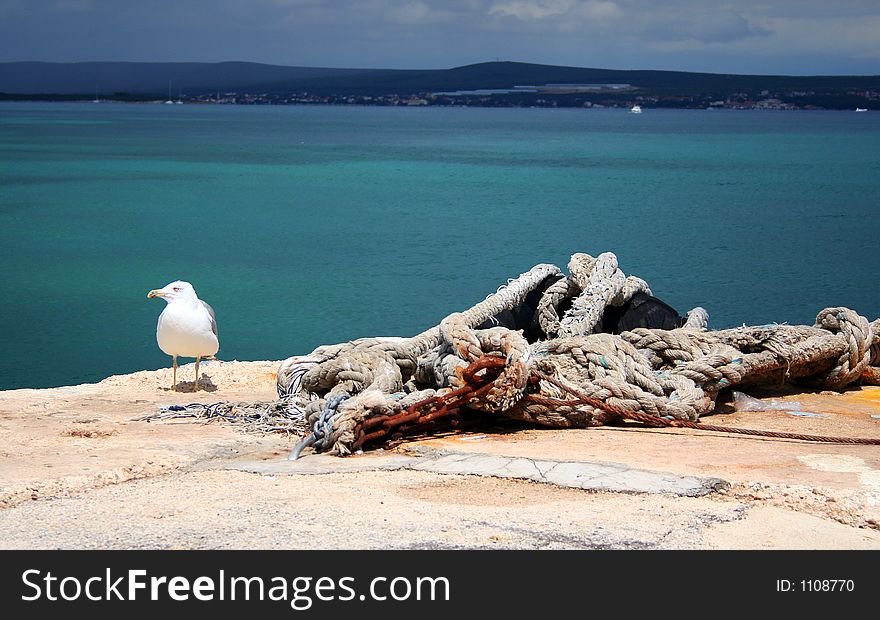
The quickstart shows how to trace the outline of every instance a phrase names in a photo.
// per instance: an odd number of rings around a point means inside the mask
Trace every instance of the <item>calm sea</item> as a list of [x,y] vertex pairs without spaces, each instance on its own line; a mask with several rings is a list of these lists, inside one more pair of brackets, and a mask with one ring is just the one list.
[[366,335],[411,335],[480,300],[500,284],[542,261],[565,265],[571,253],[615,251],[625,272],[646,278],[656,294],[683,312],[697,304],[708,308],[712,327],[778,322],[811,323],[822,307],[845,304],[872,319],[880,315],[880,113],[812,112],[647,111],[635,116],[620,110],[474,109],[323,107],[249,107],[98,104],[0,104],[0,343],[0,388],[52,386],[98,380],[111,374],[161,367],[169,362],[155,344],[155,322],[164,302],[146,299],[146,292],[179,278],[189,280],[218,313],[222,359],[278,359],[317,347]]

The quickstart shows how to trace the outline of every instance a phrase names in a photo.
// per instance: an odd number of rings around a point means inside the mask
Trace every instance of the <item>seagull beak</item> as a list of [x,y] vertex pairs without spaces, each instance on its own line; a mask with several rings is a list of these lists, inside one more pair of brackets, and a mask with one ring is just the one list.
[[154,289],[154,290],[149,291],[146,298],[163,297],[165,295],[162,290],[158,289]]

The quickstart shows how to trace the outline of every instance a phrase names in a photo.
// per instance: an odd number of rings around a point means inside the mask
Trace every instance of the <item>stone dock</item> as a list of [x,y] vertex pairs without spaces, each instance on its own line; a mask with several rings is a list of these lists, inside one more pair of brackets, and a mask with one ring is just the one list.
[[[276,362],[210,362],[203,366],[213,391],[170,392],[170,370],[146,371],[79,386],[0,392],[0,548],[136,549],[462,549],[880,549],[880,446],[827,444],[722,434],[688,429],[648,429],[634,425],[580,430],[472,428],[465,433],[415,440],[343,459],[308,452],[297,462],[286,461],[296,437],[245,434],[233,425],[187,421],[145,422],[133,419],[171,403],[272,400]],[[706,423],[806,434],[880,438],[880,388],[863,387],[840,393],[754,394],[766,402],[785,403],[786,409],[744,412],[726,403]],[[191,376],[192,365],[182,367],[181,377]]]

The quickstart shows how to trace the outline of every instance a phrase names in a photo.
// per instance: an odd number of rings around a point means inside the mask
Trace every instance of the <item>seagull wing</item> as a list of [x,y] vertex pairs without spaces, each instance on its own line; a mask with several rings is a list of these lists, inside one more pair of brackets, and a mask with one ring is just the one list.
[[211,325],[212,331],[216,337],[218,333],[216,318],[216,315],[214,310],[209,304],[202,300],[199,300],[202,305],[208,312],[210,316],[211,320]]

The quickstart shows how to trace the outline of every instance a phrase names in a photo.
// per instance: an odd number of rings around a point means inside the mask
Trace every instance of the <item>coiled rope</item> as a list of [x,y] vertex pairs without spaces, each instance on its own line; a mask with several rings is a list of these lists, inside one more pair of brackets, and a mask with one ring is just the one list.
[[[719,393],[732,387],[787,383],[838,391],[857,382],[880,384],[880,320],[871,321],[841,306],[820,311],[813,326],[776,324],[708,331],[708,314],[702,307],[693,308],[682,328],[668,330],[640,328],[618,334],[599,332],[607,308],[624,306],[634,295],[652,291],[644,280],[623,273],[613,252],[594,257],[581,253],[572,256],[567,277],[557,266],[541,264],[511,280],[470,309],[449,315],[438,325],[412,338],[367,338],[318,348],[308,355],[289,358],[280,364],[277,381],[278,403],[260,405],[308,429],[303,440],[290,455],[296,459],[306,447],[343,456],[367,443],[424,426],[465,409],[557,428],[586,428],[624,419],[658,427],[679,427],[765,437],[836,443],[878,445],[878,440],[846,437],[827,437],[699,424],[700,417],[713,411]],[[522,331],[501,326],[494,317],[521,306],[529,295],[540,295],[529,330],[538,332],[537,340],[528,342]],[[228,410],[242,405],[210,404],[214,416],[228,419]],[[488,329],[477,329],[485,323],[495,325]]]

